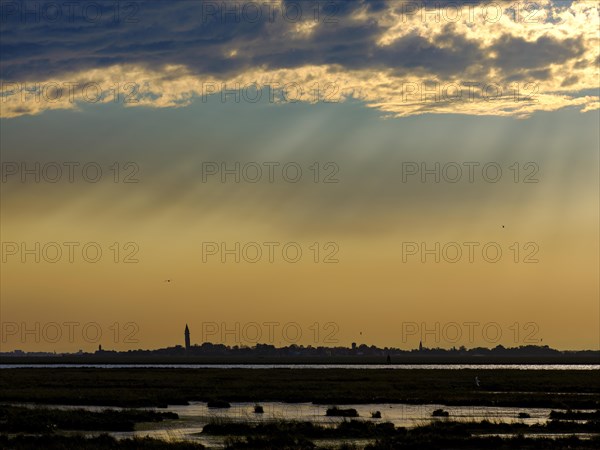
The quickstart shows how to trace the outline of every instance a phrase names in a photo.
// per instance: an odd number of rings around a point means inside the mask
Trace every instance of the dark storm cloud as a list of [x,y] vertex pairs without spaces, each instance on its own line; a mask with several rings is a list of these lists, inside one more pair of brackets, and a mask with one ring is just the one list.
[[516,37],[508,35],[504,35],[490,48],[499,55],[495,58],[497,66],[508,72],[514,70],[546,67],[552,64],[560,64],[570,59],[576,58],[584,54],[585,49],[583,41],[581,37],[575,38],[567,38],[560,41],[551,37],[542,36],[535,41],[527,41],[520,37]]
[[[24,11],[44,10],[43,4],[35,1],[9,3],[18,5],[15,11],[9,10],[3,2],[2,56],[1,63],[2,78],[6,80],[38,79],[41,72],[47,75],[126,63],[131,63],[156,67],[167,64],[183,64],[201,73],[222,74],[260,65],[272,68],[289,68],[309,64],[349,64],[359,66],[363,54],[374,47],[374,40],[383,30],[373,21],[368,24],[353,24],[345,19],[364,6],[374,11],[383,7],[384,2],[363,1],[323,3],[320,7],[320,22],[334,19],[336,23],[322,23],[312,39],[293,42],[286,36],[297,23],[314,21],[314,2],[285,2],[291,8],[287,18],[282,17],[280,12],[261,7],[260,14],[255,16],[256,10],[242,10],[243,3],[234,2],[232,6],[223,9],[222,2],[179,1],[169,2],[162,1],[133,3],[141,6],[130,18],[136,22],[125,21],[125,13],[117,23],[114,18],[113,2],[105,2],[100,18],[90,23],[83,14],[75,14],[71,20],[60,20],[50,24],[47,20],[36,20],[35,14],[23,15]],[[225,52],[233,47],[241,49],[234,61],[225,57]],[[302,18],[295,19],[292,4],[301,6]]]
[[443,76],[452,76],[461,73],[467,68],[486,64],[488,57],[476,41],[470,40],[454,32],[452,26],[446,26],[443,32],[436,36],[433,43],[423,37],[413,33],[398,39],[390,45],[380,50],[376,55],[379,62],[400,72],[404,69],[421,69],[425,72]]
[[[157,69],[169,65],[184,65],[197,74],[214,75],[227,75],[258,67],[271,69],[300,67],[306,65],[336,64],[343,68],[389,70],[398,73],[417,70],[430,75],[451,76],[467,71],[485,73],[493,64],[508,76],[517,76],[522,69],[536,69],[544,76],[543,68],[583,55],[584,49],[582,39],[575,37],[559,40],[543,36],[532,42],[508,35],[502,36],[491,48],[498,54],[493,60],[480,42],[463,37],[456,28],[448,25],[433,41],[414,33],[398,38],[388,46],[377,46],[377,41],[387,30],[380,19],[388,12],[402,3],[379,0],[320,2],[318,11],[319,23],[309,35],[299,36],[295,29],[299,24],[315,21],[315,1],[285,0],[284,7],[290,9],[286,18],[256,2],[262,12],[257,16],[257,9],[241,9],[249,3],[237,2],[223,10],[223,2],[171,1],[122,2],[119,20],[115,20],[114,2],[81,2],[70,17],[62,10],[62,17],[52,22],[45,16],[52,16],[51,1],[2,1],[2,55],[0,63],[0,78],[6,81],[22,81],[55,77],[65,73],[112,66],[118,64],[130,64]],[[412,3],[419,6],[447,6],[459,3],[478,5],[479,1],[451,2],[423,1]],[[88,10],[87,16],[81,12],[88,4],[103,5],[98,18],[95,9]],[[366,11],[367,18],[359,21],[353,18],[360,11]],[[299,4],[303,18],[296,18],[294,10]],[[226,55],[233,49],[238,50],[234,59]]]

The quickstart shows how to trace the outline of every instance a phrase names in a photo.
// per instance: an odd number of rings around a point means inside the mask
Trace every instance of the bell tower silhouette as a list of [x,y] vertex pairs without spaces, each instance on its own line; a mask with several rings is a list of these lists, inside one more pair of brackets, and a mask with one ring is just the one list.
[[186,351],[189,351],[190,349],[191,344],[190,343],[190,333],[187,323],[184,331],[185,343],[185,347]]

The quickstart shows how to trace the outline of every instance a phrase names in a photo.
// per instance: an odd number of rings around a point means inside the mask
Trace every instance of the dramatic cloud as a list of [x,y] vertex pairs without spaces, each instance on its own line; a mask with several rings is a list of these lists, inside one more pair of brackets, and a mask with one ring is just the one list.
[[550,111],[574,105],[586,111],[598,108],[599,11],[597,2],[560,2],[516,3],[509,6],[500,3],[423,1],[419,2],[365,0],[320,2],[306,1],[247,2],[225,1],[121,2],[118,14],[114,2],[81,2],[69,9],[54,2],[2,2],[2,53],[0,67],[2,118],[38,113],[51,109],[76,108],[83,103],[129,100],[126,106],[170,107],[187,105],[199,97],[241,87],[244,101],[256,99],[247,90],[259,90],[261,101],[342,101],[354,97],[392,117],[426,113],[452,113],[527,116],[538,110]]

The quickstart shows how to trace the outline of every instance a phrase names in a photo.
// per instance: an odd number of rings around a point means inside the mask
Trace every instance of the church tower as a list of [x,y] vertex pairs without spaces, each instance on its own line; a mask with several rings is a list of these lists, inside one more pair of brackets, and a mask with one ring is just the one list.
[[187,323],[184,331],[185,341],[185,345],[186,351],[189,351],[190,349],[191,344],[190,343],[190,333]]

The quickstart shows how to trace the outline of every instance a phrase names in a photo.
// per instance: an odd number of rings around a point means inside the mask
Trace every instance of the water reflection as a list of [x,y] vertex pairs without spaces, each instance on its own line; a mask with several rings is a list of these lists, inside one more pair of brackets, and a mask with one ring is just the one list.
[[[346,419],[326,416],[326,410],[331,405],[317,405],[310,403],[296,403],[268,402],[262,403],[264,414],[258,414],[254,412],[255,403],[232,403],[231,408],[223,409],[208,408],[205,402],[192,402],[188,405],[171,405],[165,411],[178,413],[180,420],[170,420],[158,423],[140,424],[134,432],[116,432],[110,433],[113,437],[122,438],[136,436],[149,436],[170,441],[192,440],[213,448],[223,448],[224,437],[216,436],[208,436],[201,434],[203,427],[211,421],[233,421],[255,423],[283,420],[290,421],[307,421],[327,426],[334,426]],[[360,420],[376,422],[392,422],[395,426],[411,428],[427,424],[437,420],[472,421],[488,420],[494,422],[537,424],[544,424],[548,419],[551,409],[543,408],[526,408],[475,406],[449,406],[438,404],[419,405],[401,404],[352,404],[343,407],[358,410]],[[101,411],[108,408],[96,406],[46,405],[50,408],[71,409],[84,409],[92,411]],[[449,413],[449,418],[432,418],[431,413],[440,407]],[[371,419],[371,413],[381,411],[381,419]],[[518,418],[519,413],[526,413],[531,417],[524,419]]]
[[528,365],[518,364],[383,364],[365,364],[361,365],[355,364],[0,364],[0,369],[31,368],[88,368],[111,369],[159,368],[182,369],[349,369],[359,369],[413,370],[417,369],[436,370],[462,370],[466,369],[485,370],[501,369],[520,370],[600,370],[600,364],[532,364]]

